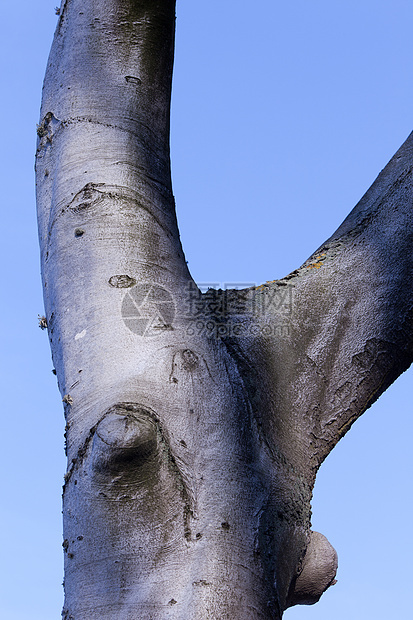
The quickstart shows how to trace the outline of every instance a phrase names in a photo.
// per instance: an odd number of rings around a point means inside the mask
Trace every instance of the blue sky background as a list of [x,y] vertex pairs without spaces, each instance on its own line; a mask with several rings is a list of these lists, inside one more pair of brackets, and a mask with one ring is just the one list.
[[[411,35],[413,7],[407,0],[290,1],[258,0],[254,3],[238,0],[178,0],[177,36],[172,121],[173,180],[183,244],[193,276],[200,283],[255,283],[279,278],[296,268],[335,230],[413,128],[411,105],[413,98],[413,40]],[[2,148],[0,152],[2,189],[1,298],[2,303],[1,358],[0,476],[2,507],[0,513],[0,617],[9,620],[53,620],[59,618],[62,604],[61,489],[64,470],[62,405],[53,374],[46,333],[37,328],[37,315],[43,313],[35,216],[33,161],[42,79],[57,18],[53,10],[58,0],[20,0],[18,4],[4,1],[0,6],[2,95],[0,99]],[[330,455],[320,471],[313,500],[313,528],[325,534],[339,552],[338,582],[315,607],[297,607],[285,613],[285,619],[353,620],[411,618],[412,496],[412,373],[411,369],[360,419]]]

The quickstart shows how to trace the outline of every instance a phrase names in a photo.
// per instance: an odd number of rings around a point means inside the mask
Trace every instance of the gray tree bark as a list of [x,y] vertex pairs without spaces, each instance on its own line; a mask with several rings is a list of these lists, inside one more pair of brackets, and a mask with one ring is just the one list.
[[169,118],[175,18],[175,0],[64,0],[47,68],[39,127],[36,168],[39,230],[46,315],[53,358],[65,410],[68,464],[63,495],[65,569],[64,620],[207,619],[279,619],[289,605],[314,603],[334,581],[338,556],[324,536],[310,530],[310,501],[316,473],[325,457],[353,423],[412,362],[412,197],[413,137],[409,137],[342,225],[299,269],[278,281],[242,291],[199,292],[188,271],[177,228],[169,159]]

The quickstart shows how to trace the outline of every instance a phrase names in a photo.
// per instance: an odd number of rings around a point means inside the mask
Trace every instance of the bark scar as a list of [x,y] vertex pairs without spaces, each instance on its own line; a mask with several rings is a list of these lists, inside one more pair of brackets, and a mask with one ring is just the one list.
[[[132,453],[138,445],[140,438],[142,445],[142,459],[153,450],[157,450],[175,478],[184,505],[183,512],[184,537],[188,541],[192,541],[191,519],[195,519],[194,500],[172,450],[170,440],[157,415],[146,407],[134,403],[120,402],[108,409],[97,423],[90,430],[86,438],[78,451],[77,456],[73,458],[64,479],[63,495],[74,472],[82,466],[86,458],[92,457],[91,467],[100,474],[104,473],[105,467],[111,468],[111,448],[115,453],[112,460],[116,466],[117,459],[122,467],[122,459],[135,456]],[[93,444],[96,438],[108,446],[107,457],[93,462]],[[110,419],[117,415],[125,420],[124,429],[112,424]],[[128,425],[127,418],[131,419]],[[137,437],[140,432],[142,437]],[[141,422],[139,427],[139,418]]]

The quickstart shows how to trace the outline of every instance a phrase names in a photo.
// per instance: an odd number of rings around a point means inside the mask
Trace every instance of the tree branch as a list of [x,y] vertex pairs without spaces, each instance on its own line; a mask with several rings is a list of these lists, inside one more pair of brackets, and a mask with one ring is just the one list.
[[413,361],[413,291],[411,286],[413,271],[413,193],[412,182],[413,160],[413,133],[394,156],[362,199],[339,228],[299,269],[280,281],[266,284],[253,293],[253,308],[264,308],[265,312],[257,319],[261,328],[269,322],[274,326],[282,320],[279,307],[271,301],[289,285],[292,293],[292,312],[285,326],[288,333],[275,338],[262,336],[262,347],[274,381],[283,386],[282,392],[274,386],[274,416],[279,416],[281,411],[289,411],[293,427],[301,441],[301,449],[310,453],[314,471],[352,424]]
[[[122,289],[137,283],[153,283],[167,288],[177,299],[190,278],[179,237],[171,184],[169,150],[169,119],[175,21],[175,0],[119,0],[99,1],[67,0],[61,13],[50,55],[44,85],[36,163],[38,217],[46,311],[53,355],[62,395],[66,395],[77,380],[78,366],[92,368],[97,358],[108,359],[118,351],[121,359],[126,357],[127,347],[113,328],[114,308],[121,320]],[[77,354],[87,317],[94,317],[87,329],[88,348],[80,359]],[[97,388],[90,383],[91,392]]]

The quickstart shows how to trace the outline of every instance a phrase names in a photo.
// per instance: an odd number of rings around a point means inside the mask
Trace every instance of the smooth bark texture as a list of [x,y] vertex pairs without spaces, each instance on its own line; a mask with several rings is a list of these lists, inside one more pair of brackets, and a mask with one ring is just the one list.
[[169,118],[175,18],[174,0],[65,0],[62,7],[45,78],[36,163],[40,239],[46,315],[54,363],[65,409],[68,463],[64,489],[65,620],[198,619],[279,619],[288,605],[315,603],[334,579],[337,563],[335,551],[322,535],[310,531],[310,501],[317,468],[354,421],[412,361],[412,201],[413,137],[409,138],[335,234],[299,269],[281,280],[243,291],[209,291],[201,296],[189,273],[179,239],[171,184],[169,154]]

